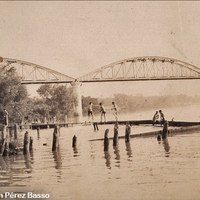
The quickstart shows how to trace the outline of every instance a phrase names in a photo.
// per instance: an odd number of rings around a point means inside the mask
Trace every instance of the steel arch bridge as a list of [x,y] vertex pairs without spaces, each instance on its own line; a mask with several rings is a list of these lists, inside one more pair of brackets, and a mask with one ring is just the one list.
[[14,67],[21,78],[21,84],[33,84],[56,83],[62,83],[83,82],[98,82],[121,81],[134,81],[157,80],[170,80],[193,79],[200,79],[200,68],[185,62],[175,59],[163,57],[151,56],[146,56],[144,57],[138,57],[127,59],[112,63],[103,67],[101,67],[92,72],[89,73],[76,79],[43,66],[20,60],[0,57],[0,67],[5,67],[9,68]]
[[24,61],[20,60],[12,59],[8,58],[4,58],[0,57],[0,67],[4,67],[9,68],[13,67],[15,68],[17,73],[21,78],[21,83],[24,84],[34,84],[53,83],[69,83],[75,81],[75,79],[64,74],[60,73],[56,71],[39,65]]
[[191,79],[200,79],[200,68],[185,62],[175,59],[165,57],[148,56],[144,57],[137,57],[129,59],[122,60],[105,66],[100,68],[77,79],[78,81],[83,82],[99,82],[120,81],[133,81],[156,80],[168,80]]

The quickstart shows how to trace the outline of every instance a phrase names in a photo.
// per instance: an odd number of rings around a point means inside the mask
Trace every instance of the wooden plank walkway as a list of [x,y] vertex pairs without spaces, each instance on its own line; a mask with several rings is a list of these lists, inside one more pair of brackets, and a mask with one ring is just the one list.
[[[21,125],[20,128],[27,127],[25,128],[36,129],[39,127],[40,129],[53,128],[56,126],[54,125],[59,125],[60,127],[64,127],[81,126],[85,126],[93,124],[94,123],[88,122],[76,123],[70,122],[72,123],[52,123],[46,124],[42,123],[28,124]],[[126,120],[122,121],[118,121],[119,126],[120,125],[125,125],[128,121],[132,127],[133,124],[134,125],[150,125],[152,124],[152,120]],[[193,126],[200,125],[200,122],[194,122],[176,121],[167,121],[169,122],[169,126],[176,127],[180,127]],[[105,122],[95,122],[99,125],[113,125],[117,122],[115,121],[109,121]],[[154,123],[158,125],[160,123]]]

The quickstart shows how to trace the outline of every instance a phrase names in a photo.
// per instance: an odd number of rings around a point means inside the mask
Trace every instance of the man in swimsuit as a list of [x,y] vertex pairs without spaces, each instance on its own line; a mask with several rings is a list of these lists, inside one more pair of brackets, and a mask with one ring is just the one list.
[[103,107],[102,103],[98,104],[100,105],[101,119],[101,123],[102,121],[102,117],[104,117],[104,122],[106,122],[106,115],[105,117],[106,112],[104,106]]
[[116,102],[112,102],[113,107],[111,109],[113,112],[114,118],[115,116],[116,121],[118,121],[118,109],[116,104],[114,103]]
[[153,121],[152,119],[153,123],[153,127],[156,121],[157,122],[159,118],[159,115],[157,110],[153,117]]
[[94,119],[92,107],[93,106],[92,102],[90,102],[88,108],[88,120],[90,123],[90,116],[92,119],[93,122],[94,120]]
[[162,110],[159,110],[160,116],[160,123],[162,127],[162,124],[164,124],[165,118],[163,113]]

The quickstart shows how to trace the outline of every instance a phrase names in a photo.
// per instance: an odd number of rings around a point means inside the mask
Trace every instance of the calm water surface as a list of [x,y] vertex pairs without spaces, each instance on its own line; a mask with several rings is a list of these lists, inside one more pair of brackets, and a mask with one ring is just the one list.
[[[108,153],[103,151],[103,141],[87,141],[91,139],[103,137],[106,128],[110,128],[110,134],[113,135],[113,126],[100,126],[100,132],[93,132],[92,126],[76,126],[78,127],[61,128],[60,133],[60,150],[53,154],[51,150],[53,129],[41,130],[39,139],[35,130],[29,132],[34,139],[34,150],[32,154],[26,156],[20,155],[13,157],[4,158],[0,157],[0,188],[1,192],[9,191],[16,192],[20,192],[31,191],[37,193],[49,193],[52,199],[60,200],[77,199],[85,199],[110,200],[123,199],[128,200],[137,199],[141,200],[158,199],[188,199],[194,200],[200,198],[200,132],[193,132],[189,134],[182,134],[170,137],[165,141],[158,142],[155,137],[149,138],[135,138],[131,139],[130,144],[125,144],[123,139],[119,140],[119,145],[113,148],[111,139]],[[72,138],[75,133],[77,136],[77,149],[71,148]],[[124,126],[120,126],[120,132],[124,132]]]

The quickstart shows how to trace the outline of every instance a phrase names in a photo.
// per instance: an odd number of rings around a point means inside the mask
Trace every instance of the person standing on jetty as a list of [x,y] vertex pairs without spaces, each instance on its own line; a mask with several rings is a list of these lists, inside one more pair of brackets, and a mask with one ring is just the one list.
[[156,121],[157,122],[159,118],[159,115],[157,110],[153,117],[153,121],[152,119],[153,123],[152,121],[153,127]]
[[5,108],[4,110],[4,124],[7,125],[8,125],[8,112]]
[[100,107],[101,119],[101,123],[102,121],[103,116],[104,118],[104,122],[106,122],[106,115],[105,117],[106,113],[105,109],[102,103],[99,103]]
[[90,116],[92,119],[93,122],[94,120],[93,111],[92,106],[93,106],[92,102],[90,102],[88,108],[88,120],[90,123]]
[[163,113],[162,110],[159,110],[160,118],[160,123],[161,125],[164,124],[165,118]]
[[113,111],[114,118],[115,116],[116,121],[118,121],[118,109],[116,104],[114,103],[116,102],[112,102],[112,106],[114,106],[110,109]]

